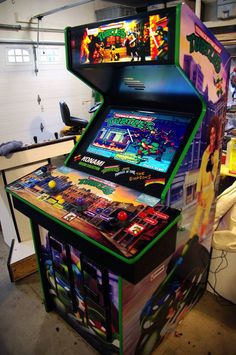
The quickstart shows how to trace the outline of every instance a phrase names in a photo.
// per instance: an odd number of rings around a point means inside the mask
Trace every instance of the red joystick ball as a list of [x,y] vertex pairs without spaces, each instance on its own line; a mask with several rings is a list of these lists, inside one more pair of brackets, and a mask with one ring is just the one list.
[[120,211],[117,216],[117,217],[119,221],[123,221],[127,220],[128,216],[126,212],[122,211]]

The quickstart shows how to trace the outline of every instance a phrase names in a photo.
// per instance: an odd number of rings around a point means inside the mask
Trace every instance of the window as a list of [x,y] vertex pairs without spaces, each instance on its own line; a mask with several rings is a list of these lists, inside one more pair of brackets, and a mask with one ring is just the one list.
[[7,57],[8,63],[30,63],[30,51],[29,49],[13,48],[12,48],[7,50]]
[[42,49],[42,47],[39,51],[39,59],[42,64],[57,63],[58,63],[60,59],[59,50],[60,49],[54,48],[50,48]]

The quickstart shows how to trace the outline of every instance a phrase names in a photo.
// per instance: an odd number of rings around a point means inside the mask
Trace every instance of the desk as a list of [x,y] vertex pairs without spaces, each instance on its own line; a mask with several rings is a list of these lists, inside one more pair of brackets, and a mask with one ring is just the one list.
[[[27,250],[27,257],[35,255],[32,241],[32,236],[30,224],[28,218],[14,209],[11,198],[6,192],[5,189],[6,185],[16,180],[43,165],[47,164],[51,158],[59,156],[64,154],[68,154],[73,148],[75,141],[75,136],[71,136],[64,138],[45,142],[24,147],[8,156],[9,157],[0,156],[0,219],[2,230],[4,240],[8,246],[11,246],[12,253],[17,250],[17,255],[21,254],[23,259],[25,255],[25,249]],[[24,248],[24,242],[27,242],[27,247]],[[12,241],[15,240],[15,245],[13,248]],[[12,254],[9,257],[9,264]],[[22,259],[18,257],[18,261]],[[29,250],[31,247],[31,253]]]

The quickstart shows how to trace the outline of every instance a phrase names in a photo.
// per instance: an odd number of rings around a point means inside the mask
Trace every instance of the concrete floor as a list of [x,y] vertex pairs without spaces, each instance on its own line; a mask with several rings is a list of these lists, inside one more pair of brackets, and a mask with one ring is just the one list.
[[[6,265],[9,249],[4,243],[0,234],[0,355],[93,355],[98,353],[88,344],[67,324],[55,313],[46,313],[40,297],[40,287],[38,273],[32,275],[15,284],[10,282]],[[236,355],[236,307],[225,303],[219,302],[214,295],[206,292],[198,304],[187,316],[174,333],[169,336],[154,353],[153,355],[174,355],[172,354],[185,355],[189,354],[194,355],[204,354],[207,355]]]

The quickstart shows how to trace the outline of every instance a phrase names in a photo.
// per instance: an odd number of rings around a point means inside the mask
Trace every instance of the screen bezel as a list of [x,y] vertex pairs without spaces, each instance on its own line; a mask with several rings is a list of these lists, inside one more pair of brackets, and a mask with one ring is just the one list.
[[[150,133],[154,128],[158,130],[159,136],[164,130],[167,138],[168,134],[167,131],[171,129],[171,125],[179,118],[184,119],[186,116],[181,115],[171,114],[166,115],[161,112],[133,110],[127,110],[115,109],[111,107],[102,123],[98,132],[97,131],[87,148],[86,153],[89,154],[94,154],[101,157],[101,159],[106,158],[115,162],[120,163],[130,164],[134,166],[134,168],[146,169],[158,171],[162,173],[167,173],[168,169],[175,157],[177,151],[178,151],[181,144],[180,137],[184,137],[190,122],[190,116],[186,117],[186,121],[187,122],[182,121],[184,131],[181,136],[179,131],[178,136],[177,135],[177,129],[172,131],[172,138],[177,137],[176,142],[177,142],[178,146],[174,151],[174,155],[170,158],[162,168],[162,164],[156,163],[156,166],[152,166],[151,159],[147,159],[146,163],[134,163],[121,157],[122,155],[127,156],[126,146],[120,153],[121,156],[118,157],[119,152],[114,151],[115,156],[107,156],[105,152],[109,155],[109,148],[106,149],[102,155],[103,147],[96,147],[95,142],[99,139],[98,135],[103,129],[107,130],[109,126],[108,121],[119,119],[124,120],[128,119],[136,121],[137,126],[132,128],[131,124],[120,125],[116,123],[110,126],[111,130],[119,131],[124,131],[124,125],[130,137],[129,141],[137,144],[134,150],[134,154],[136,157],[140,148],[137,145],[141,142],[141,138],[144,139],[143,146],[148,143],[155,143],[155,141],[147,141],[150,134],[146,134],[135,141],[135,133],[142,134],[142,130],[145,129]],[[152,129],[148,128],[148,118],[150,118],[153,117],[156,122],[156,126]],[[143,122],[143,128],[138,127],[138,121]],[[112,139],[111,143],[116,143]],[[149,164],[152,168],[148,168]],[[112,148],[110,151],[112,155]],[[147,158],[151,157],[149,154]],[[143,119],[147,117],[147,120]],[[159,124],[158,121],[162,121]],[[174,128],[177,128],[176,124]]]
[[74,157],[77,157],[78,155],[90,157],[98,160],[105,161],[106,165],[119,165],[121,170],[129,167],[139,173],[144,171],[147,176],[151,175],[151,179],[159,179],[165,183],[161,184],[157,184],[149,185],[144,187],[144,180],[142,181],[132,182],[133,189],[147,193],[154,196],[159,197],[167,182],[178,162],[196,124],[196,120],[193,114],[187,113],[172,112],[164,110],[153,109],[149,111],[157,113],[155,114],[171,115],[190,118],[190,121],[186,129],[185,134],[181,143],[175,154],[175,155],[166,172],[158,171],[144,167],[140,167],[130,162],[126,162],[109,158],[93,153],[87,151],[89,145],[93,142],[102,126],[104,121],[111,110],[139,111],[148,111],[147,108],[142,108],[112,105],[109,105],[99,111],[95,118],[91,122],[85,133],[72,152],[66,162],[66,165],[73,169],[80,170],[92,175],[126,186],[130,187],[131,183],[128,179],[128,174],[122,176],[117,179],[115,178],[115,174],[110,173],[104,174],[100,171],[94,170],[85,166],[79,165],[77,161],[73,161]]

